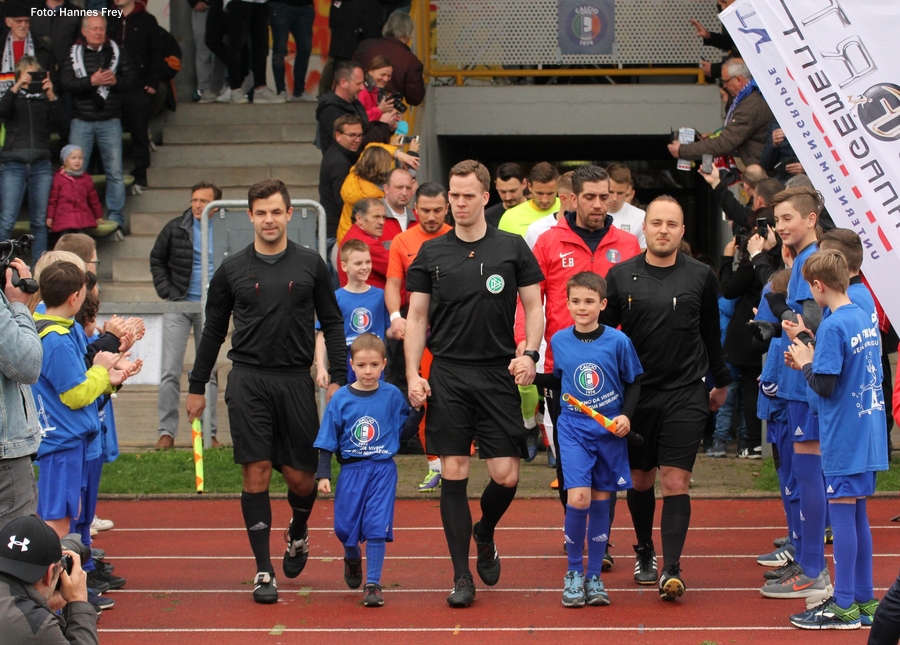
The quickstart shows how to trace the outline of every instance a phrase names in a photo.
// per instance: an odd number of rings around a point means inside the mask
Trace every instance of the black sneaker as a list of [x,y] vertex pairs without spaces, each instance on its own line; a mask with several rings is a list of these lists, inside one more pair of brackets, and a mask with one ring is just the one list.
[[349,589],[358,589],[362,583],[362,562],[361,558],[353,559],[344,557],[344,579]]
[[501,569],[500,559],[494,541],[479,541],[477,528],[481,522],[474,524],[473,531],[473,536],[477,550],[477,558],[476,569],[479,576],[485,584],[491,586],[496,585],[499,580]]
[[633,547],[636,554],[636,559],[634,571],[634,579],[636,583],[643,585],[651,585],[656,584],[658,576],[657,559],[655,552],[652,545],[638,545]]
[[766,581],[777,581],[783,578],[793,576],[802,573],[802,568],[792,559],[786,561],[783,565],[775,569],[771,569],[764,572],[763,576]]
[[454,586],[453,592],[448,596],[447,601],[450,606],[454,608],[466,608],[470,606],[474,600],[476,592],[472,576],[470,574],[466,574],[457,579]]
[[278,593],[275,579],[273,574],[266,572],[258,572],[255,577],[254,582],[253,598],[256,603],[263,604],[275,604],[278,600]]
[[100,579],[95,575],[91,576],[96,572],[92,571],[87,573],[88,588],[95,590],[99,594],[105,593],[111,589],[110,584]]
[[290,539],[290,526],[285,530],[284,539],[288,545],[283,558],[283,571],[286,577],[291,578],[295,578],[303,571],[308,559],[308,528],[305,532],[302,538],[295,540]]
[[609,548],[608,543],[603,556],[602,567],[602,571],[608,571],[612,568],[614,563],[614,559],[609,552]]
[[667,570],[659,579],[659,591],[661,599],[667,601],[673,601],[680,597],[684,594],[686,588],[682,579],[679,565],[677,563]]
[[119,589],[125,586],[126,582],[125,578],[113,575],[109,572],[100,569],[96,569],[87,573],[88,586],[99,589],[101,584],[106,584],[109,590]]
[[373,583],[366,583],[364,591],[364,597],[362,602],[365,607],[380,607],[384,605],[384,600],[382,594],[382,589],[380,585]]

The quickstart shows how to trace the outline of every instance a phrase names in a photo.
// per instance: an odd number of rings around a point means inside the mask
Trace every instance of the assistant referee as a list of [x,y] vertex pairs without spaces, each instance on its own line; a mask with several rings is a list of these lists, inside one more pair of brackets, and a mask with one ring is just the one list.
[[[474,537],[478,553],[476,569],[484,584],[493,585],[499,581],[500,561],[494,542],[494,529],[515,496],[521,457],[527,454],[517,386],[533,383],[543,325],[540,286],[543,276],[523,238],[486,226],[483,209],[489,198],[490,176],[484,165],[469,159],[454,166],[450,172],[448,195],[456,225],[448,234],[424,243],[407,273],[407,289],[410,293],[405,344],[409,396],[412,407],[420,407],[427,399],[426,452],[440,456],[442,465],[441,516],[454,570],[454,590],[447,599],[451,607],[468,607],[475,598],[475,587],[468,563],[470,536]],[[491,478],[481,497],[482,519],[473,526],[467,496],[470,447],[474,438],[478,440],[479,456],[485,460]],[[526,344],[524,354],[517,359],[514,324],[517,296],[521,299],[525,313]],[[428,346],[434,357],[428,382],[417,373],[429,327]]]
[[[654,485],[659,471],[663,498],[661,533],[665,570],[658,580],[660,597],[670,601],[684,594],[685,586],[681,576],[680,559],[690,521],[691,508],[689,492],[691,473],[710,409],[717,410],[724,400],[731,377],[725,363],[720,337],[717,280],[708,266],[678,251],[684,232],[684,218],[681,206],[670,196],[659,196],[647,208],[643,225],[647,251],[611,268],[607,276],[608,306],[601,316],[601,322],[615,328],[618,324],[633,342],[644,370],[638,406],[631,427],[645,439],[639,448],[629,443],[629,459],[634,487],[626,495],[637,538],[634,580],[640,584],[657,584],[657,561],[651,534],[656,505]],[[709,392],[703,378],[711,371],[715,387]]]
[[257,567],[252,598],[258,603],[271,604],[278,600],[269,542],[272,514],[269,496],[269,484],[273,467],[281,473],[287,485],[292,521],[285,535],[287,547],[283,560],[284,575],[293,579],[304,569],[308,556],[307,522],[316,498],[315,475],[319,451],[313,447],[319,427],[314,384],[309,371],[314,358],[316,317],[324,334],[330,366],[329,396],[346,382],[346,353],[343,321],[325,263],[317,253],[288,240],[286,229],[293,213],[288,190],[280,180],[272,179],[256,183],[248,190],[249,216],[255,231],[253,244],[227,258],[210,281],[204,330],[190,377],[186,408],[191,421],[201,416],[206,403],[204,392],[233,315],[232,349],[227,353],[233,364],[225,393],[234,448],[234,462],[242,466],[243,484],[241,508]]

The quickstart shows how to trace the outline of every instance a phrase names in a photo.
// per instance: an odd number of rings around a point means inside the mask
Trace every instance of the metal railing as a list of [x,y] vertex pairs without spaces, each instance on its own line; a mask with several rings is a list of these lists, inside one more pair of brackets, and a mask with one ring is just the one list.
[[[210,277],[209,270],[209,218],[212,211],[221,208],[237,208],[248,209],[248,200],[216,200],[207,204],[202,213],[200,223],[201,233],[201,308],[202,320],[205,327],[205,314]],[[311,208],[317,210],[318,214],[317,234],[318,250],[321,257],[326,260],[326,214],[323,206],[316,201],[301,199],[291,199],[291,208]],[[204,449],[210,448],[212,438],[210,426],[211,422],[211,414],[209,396],[209,383],[206,388],[207,405],[203,414],[202,428]]]
[[456,85],[461,85],[465,78],[561,77],[629,77],[694,76],[698,84],[706,84],[704,72],[698,67],[654,67],[650,66],[634,67],[583,66],[543,69],[539,66],[529,69],[508,69],[497,66],[474,66],[482,68],[461,69],[457,67],[443,67],[434,62],[435,49],[432,39],[432,24],[436,19],[436,11],[432,11],[430,0],[412,0],[411,14],[416,28],[416,54],[423,63],[425,80],[435,77],[454,79]]

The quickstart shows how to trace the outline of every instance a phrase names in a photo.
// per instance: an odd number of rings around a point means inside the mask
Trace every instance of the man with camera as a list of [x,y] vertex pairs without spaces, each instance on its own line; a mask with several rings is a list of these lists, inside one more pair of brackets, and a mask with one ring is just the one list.
[[77,550],[64,550],[59,537],[46,523],[33,514],[9,521],[0,531],[0,621],[3,625],[4,642],[46,644],[70,643],[80,645],[98,644],[97,613],[87,601],[87,577],[81,566],[81,547],[77,540],[71,544]]
[[[21,259],[8,260],[17,251],[15,242],[2,242],[0,246],[0,284],[3,288],[0,297],[0,523],[36,512],[36,490],[32,461],[40,442],[40,428],[32,394],[29,386],[38,380],[42,364],[43,350],[32,316],[26,305],[30,294],[19,287],[30,274],[28,268]],[[13,269],[18,273],[17,285],[13,284]]]

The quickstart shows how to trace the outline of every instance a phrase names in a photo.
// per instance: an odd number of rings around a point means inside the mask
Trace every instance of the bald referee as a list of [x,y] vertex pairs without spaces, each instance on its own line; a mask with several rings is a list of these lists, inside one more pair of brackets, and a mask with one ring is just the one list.
[[[501,563],[494,542],[494,530],[515,496],[521,457],[528,454],[517,386],[532,384],[544,324],[539,283],[544,279],[535,259],[522,238],[487,226],[483,209],[489,198],[490,175],[484,165],[469,159],[451,168],[448,194],[456,225],[448,234],[424,243],[407,274],[407,289],[410,293],[405,342],[410,403],[416,408],[428,399],[426,423],[426,452],[440,456],[442,465],[441,516],[454,570],[454,588],[447,600],[451,607],[468,607],[474,600],[475,588],[468,561],[471,535],[477,546],[477,573],[487,586],[498,583]],[[474,438],[478,440],[479,456],[485,460],[491,479],[481,496],[481,520],[473,526],[467,496],[470,447]],[[524,354],[517,358],[514,325],[517,296],[521,298],[525,314],[526,341]],[[428,346],[434,357],[428,382],[417,373],[429,327]]]

